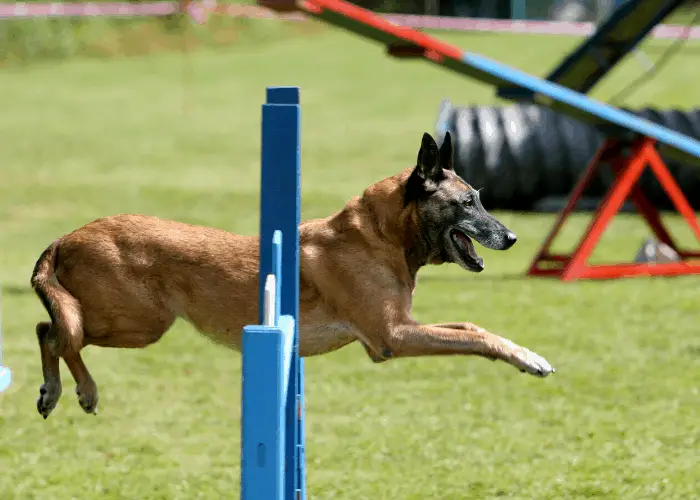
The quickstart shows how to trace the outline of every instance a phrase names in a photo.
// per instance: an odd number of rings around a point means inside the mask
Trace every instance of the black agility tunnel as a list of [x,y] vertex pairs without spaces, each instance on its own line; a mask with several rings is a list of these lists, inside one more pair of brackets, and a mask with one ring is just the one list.
[[[534,104],[517,104],[501,107],[494,106],[444,107],[438,122],[438,135],[440,140],[445,129],[453,134],[455,170],[475,188],[484,188],[480,195],[484,204],[489,209],[537,210],[542,201],[549,198],[562,198],[567,196],[605,138],[596,128],[568,116]],[[690,111],[646,109],[626,111],[700,140],[700,109]],[[694,208],[700,208],[700,168],[663,158]],[[671,204],[659,184],[650,172],[645,171],[640,181],[642,190],[654,205],[661,209],[671,208]],[[609,168],[602,168],[584,196],[595,198],[602,196],[613,177]]]

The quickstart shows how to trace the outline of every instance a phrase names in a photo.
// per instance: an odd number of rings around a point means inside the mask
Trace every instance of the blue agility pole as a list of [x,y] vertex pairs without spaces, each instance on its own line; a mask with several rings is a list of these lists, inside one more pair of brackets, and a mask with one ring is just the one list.
[[2,361],[2,289],[0,285],[0,392],[4,392],[9,386],[11,382],[11,372],[8,367],[3,366]]
[[269,87],[262,115],[260,230],[260,255],[259,324],[246,326],[243,330],[242,355],[241,450],[241,500],[306,500],[304,446],[303,360],[298,355],[299,277],[300,171],[300,112],[299,89],[295,87]]

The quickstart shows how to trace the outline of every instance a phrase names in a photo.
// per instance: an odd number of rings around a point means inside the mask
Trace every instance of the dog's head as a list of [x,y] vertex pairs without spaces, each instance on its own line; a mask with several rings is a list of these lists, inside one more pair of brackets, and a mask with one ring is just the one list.
[[516,235],[485,210],[480,200],[479,192],[460,178],[453,170],[453,149],[451,136],[448,131],[440,148],[432,137],[425,132],[418,155],[417,164],[406,183],[405,204],[414,203],[419,223],[420,239],[432,263],[453,262],[470,271],[479,272],[484,269],[483,260],[477,253],[473,244],[473,240],[490,249],[505,250],[511,247],[517,240]]

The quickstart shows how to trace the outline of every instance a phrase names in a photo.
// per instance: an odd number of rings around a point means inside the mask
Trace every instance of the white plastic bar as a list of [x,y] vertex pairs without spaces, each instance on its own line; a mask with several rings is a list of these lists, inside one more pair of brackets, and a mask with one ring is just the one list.
[[275,326],[275,313],[276,291],[276,278],[274,274],[269,274],[266,278],[264,291],[263,314],[263,326]]

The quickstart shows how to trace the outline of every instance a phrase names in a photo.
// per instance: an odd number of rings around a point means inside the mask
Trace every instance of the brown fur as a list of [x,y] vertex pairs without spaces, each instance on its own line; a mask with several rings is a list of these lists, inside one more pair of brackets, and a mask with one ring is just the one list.
[[[43,322],[37,325],[44,377],[38,408],[45,419],[55,406],[61,391],[57,359],[63,357],[76,381],[80,404],[88,412],[96,412],[97,388],[81,358],[79,350],[89,345],[105,347],[141,348],[157,342],[179,316],[190,322],[196,329],[217,342],[239,351],[243,326],[258,321],[258,238],[142,215],[119,215],[98,219],[55,241],[39,258],[30,282],[51,315],[51,324]],[[445,262],[443,254],[422,247],[420,220],[415,203],[405,203],[407,184],[414,169],[408,169],[367,188],[361,197],[352,198],[342,210],[326,218],[304,222],[300,227],[300,355],[311,356],[327,353],[359,340],[376,363],[394,357],[454,354],[473,354],[506,361],[525,371],[542,376],[550,373],[533,363],[534,353],[469,323],[420,325],[410,315],[417,270],[425,264]],[[451,172],[451,189],[462,190],[472,188]]]

